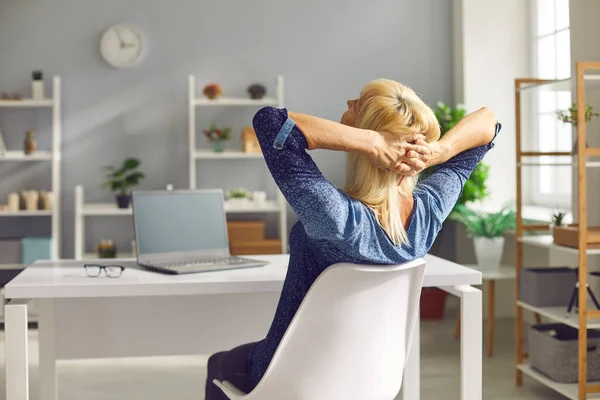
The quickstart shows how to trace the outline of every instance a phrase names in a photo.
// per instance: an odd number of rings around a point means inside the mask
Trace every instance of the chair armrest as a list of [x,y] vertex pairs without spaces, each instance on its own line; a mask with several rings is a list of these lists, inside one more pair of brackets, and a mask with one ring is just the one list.
[[221,382],[214,378],[213,383],[222,390],[225,395],[231,400],[243,400],[247,395],[232,384],[230,382],[226,381]]

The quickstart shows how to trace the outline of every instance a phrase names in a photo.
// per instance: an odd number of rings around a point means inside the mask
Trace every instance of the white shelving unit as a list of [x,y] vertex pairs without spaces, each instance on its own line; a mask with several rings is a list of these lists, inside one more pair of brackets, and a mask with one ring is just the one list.
[[[262,153],[246,153],[242,151],[227,151],[220,153],[215,153],[205,149],[198,149],[196,141],[196,107],[216,106],[231,107],[261,107],[269,105],[279,107],[284,107],[283,94],[283,76],[277,76],[276,98],[266,98],[259,100],[254,100],[247,98],[221,98],[214,100],[198,97],[195,76],[190,75],[188,80],[189,100],[189,188],[195,190],[197,179],[197,162],[202,159],[206,162],[213,160],[230,160],[253,159],[259,160],[263,159]],[[279,213],[279,235],[281,240],[283,253],[287,253],[287,202],[279,190],[276,201],[271,200],[259,207],[230,207],[226,202],[225,207],[226,213]]]
[[51,162],[51,190],[54,196],[54,202],[51,210],[39,210],[33,211],[21,210],[16,212],[0,211],[0,218],[7,217],[51,217],[52,259],[60,259],[60,245],[61,233],[60,218],[61,172],[60,168],[61,164],[61,148],[62,132],[61,109],[61,78],[58,76],[53,76],[52,98],[40,100],[29,99],[15,100],[0,100],[0,108],[49,108],[52,112],[52,142],[50,150],[41,150],[29,155],[24,154],[22,151],[16,151],[12,150],[0,155],[0,162]]
[[[86,217],[111,216],[132,216],[132,208],[122,209],[117,207],[116,203],[85,203],[83,186],[77,185],[75,188],[75,221],[74,244],[74,256],[76,260],[89,259],[97,258],[94,253],[85,253],[85,221]],[[126,258],[133,257],[131,253],[118,253],[119,258]]]

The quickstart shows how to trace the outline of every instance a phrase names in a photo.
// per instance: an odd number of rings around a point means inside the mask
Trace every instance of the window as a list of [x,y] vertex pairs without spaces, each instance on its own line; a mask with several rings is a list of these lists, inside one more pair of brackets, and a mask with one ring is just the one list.
[[[533,54],[533,76],[543,79],[563,79],[571,77],[569,6],[569,0],[533,0],[533,14],[534,18],[532,46]],[[532,104],[535,115],[532,122],[533,136],[531,146],[538,151],[570,151],[572,147],[571,127],[558,120],[555,115],[556,110],[569,108],[571,101],[571,93],[563,91],[551,91],[540,89],[533,95]],[[572,181],[572,168],[568,166],[543,166],[531,168],[532,185],[531,202],[552,207],[567,207],[571,204]],[[538,161],[542,164],[559,163],[570,163],[571,157],[540,157]]]

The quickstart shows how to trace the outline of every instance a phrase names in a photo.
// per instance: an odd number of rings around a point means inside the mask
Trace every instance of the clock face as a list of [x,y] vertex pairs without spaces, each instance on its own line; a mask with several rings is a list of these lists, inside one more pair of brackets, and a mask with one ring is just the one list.
[[140,62],[143,54],[143,40],[141,32],[137,29],[128,25],[117,25],[106,30],[101,37],[100,46],[100,52],[105,61],[110,65],[117,68],[123,68],[135,66]]

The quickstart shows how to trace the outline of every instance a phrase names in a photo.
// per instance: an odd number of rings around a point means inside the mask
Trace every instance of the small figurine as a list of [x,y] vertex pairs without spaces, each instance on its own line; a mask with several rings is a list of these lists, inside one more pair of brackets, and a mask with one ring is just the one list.
[[30,155],[34,153],[36,150],[37,143],[35,135],[35,132],[31,131],[27,131],[25,134],[24,147],[24,152],[26,155]]
[[243,128],[241,137],[243,146],[243,152],[254,153],[261,152],[260,145],[255,132],[252,127],[248,126]]
[[44,100],[44,89],[43,76],[43,72],[39,70],[35,70],[32,74],[32,98],[35,100]]
[[208,85],[203,89],[203,94],[208,98],[212,100],[217,99],[220,97],[223,92],[223,91],[222,87],[218,84],[216,83],[212,83]]
[[100,243],[97,247],[97,251],[98,257],[102,259],[109,258],[116,258],[117,252],[117,248],[112,239],[102,239]]
[[252,99],[256,99],[257,100],[261,99],[265,96],[266,92],[266,88],[262,85],[257,83],[253,84],[248,87],[247,91]]

